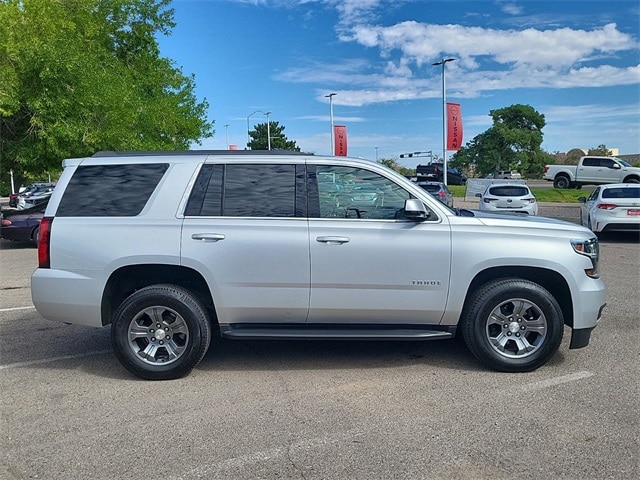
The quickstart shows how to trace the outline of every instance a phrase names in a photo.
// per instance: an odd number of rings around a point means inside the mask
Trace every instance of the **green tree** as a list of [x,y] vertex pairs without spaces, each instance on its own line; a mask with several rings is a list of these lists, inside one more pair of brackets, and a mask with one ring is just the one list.
[[480,176],[484,176],[495,171],[517,169],[524,175],[533,178],[540,176],[546,163],[551,163],[552,157],[540,148],[543,138],[542,129],[545,125],[544,115],[527,105],[516,104],[505,108],[489,111],[493,121],[493,126],[475,137],[452,157],[451,165],[466,169],[472,166]]
[[271,137],[271,141],[270,145],[272,150],[278,149],[292,151],[300,151],[300,148],[297,146],[295,141],[289,141],[284,134],[285,126],[281,125],[276,121],[269,121],[269,127],[266,122],[264,123],[254,125],[254,129],[248,133],[252,140],[248,143],[248,147],[253,150],[268,150],[269,144],[267,138],[269,136]]
[[213,134],[213,123],[207,120],[208,102],[196,100],[194,77],[185,75],[172,61],[160,56],[156,35],[169,34],[174,22],[169,0],[0,0],[0,174],[5,182],[8,170],[32,176],[58,171],[63,158],[89,155],[99,150],[181,150]]
[[610,156],[612,156],[612,151],[605,146],[607,145],[602,144],[598,146],[599,147],[589,149],[588,151],[588,155]]
[[377,162],[405,176],[411,176],[415,175],[415,169],[412,169],[399,164],[397,160],[392,158],[387,159],[381,158]]

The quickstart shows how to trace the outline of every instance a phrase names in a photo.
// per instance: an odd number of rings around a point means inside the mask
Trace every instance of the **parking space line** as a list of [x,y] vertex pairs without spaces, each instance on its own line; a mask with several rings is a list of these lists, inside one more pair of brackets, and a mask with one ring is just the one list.
[[21,362],[10,364],[4,365],[0,365],[0,370],[23,367],[28,366],[47,363],[63,360],[80,358],[90,356],[103,354],[108,353],[112,353],[112,349],[106,349],[108,350],[103,350],[85,353],[81,354],[67,355],[57,357],[53,357],[44,359]]
[[5,312],[15,311],[20,310],[35,309],[35,306],[31,305],[33,306],[20,307],[4,308],[0,309],[0,313]]
[[186,478],[204,478],[210,476],[214,472],[218,472],[221,470],[235,470],[257,464],[280,459],[289,456],[291,451],[297,451],[301,450],[306,451],[313,450],[347,440],[348,441],[361,443],[358,439],[366,433],[359,430],[348,430],[350,431],[341,432],[334,435],[318,437],[298,441],[285,446],[276,447],[266,450],[254,452],[223,460],[217,462],[207,463],[185,472],[177,476],[170,476],[170,480],[182,480]]
[[580,380],[594,376],[594,373],[587,371],[582,371],[574,373],[535,382],[517,387],[518,392],[528,392],[542,389],[566,383]]

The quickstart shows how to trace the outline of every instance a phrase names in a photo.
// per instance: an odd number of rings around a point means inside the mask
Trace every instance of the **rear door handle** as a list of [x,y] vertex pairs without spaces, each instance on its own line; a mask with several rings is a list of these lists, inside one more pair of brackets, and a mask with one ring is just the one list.
[[347,243],[350,241],[350,237],[338,236],[320,236],[316,238],[317,242],[324,243],[332,245],[337,245]]
[[217,242],[225,239],[225,235],[221,234],[207,233],[196,233],[191,235],[191,238],[195,240],[199,240],[205,242]]

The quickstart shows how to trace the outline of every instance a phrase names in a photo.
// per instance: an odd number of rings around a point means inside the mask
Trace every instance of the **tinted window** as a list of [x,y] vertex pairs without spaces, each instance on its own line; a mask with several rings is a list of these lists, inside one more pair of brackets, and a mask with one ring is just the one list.
[[97,216],[113,216],[118,217],[139,215],[167,169],[169,164],[121,164],[112,165],[79,166],[68,184],[60,203],[56,216],[75,216],[80,217]]
[[304,191],[304,166],[286,165],[233,164],[229,165],[204,165],[196,181],[185,212],[187,216],[229,216],[252,217],[289,217],[306,215],[305,201],[307,197],[299,191]]
[[528,189],[524,187],[512,186],[502,186],[498,187],[491,187],[489,190],[489,194],[497,196],[502,196],[517,197],[526,195],[529,193]]
[[438,185],[432,184],[423,185],[425,184],[419,186],[421,186],[421,187],[430,193],[436,193],[440,191],[440,187]]
[[613,188],[604,188],[602,194],[602,198],[640,198],[640,187],[617,187]]
[[595,158],[584,158],[582,164],[584,166],[599,166],[600,164],[599,159]]
[[614,168],[615,163],[617,163],[610,159],[600,159],[600,165],[607,168]]

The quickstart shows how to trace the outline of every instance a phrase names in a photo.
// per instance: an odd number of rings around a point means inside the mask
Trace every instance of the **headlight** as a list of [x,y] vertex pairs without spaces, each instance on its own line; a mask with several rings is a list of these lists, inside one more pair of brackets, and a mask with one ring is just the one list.
[[586,240],[571,240],[572,247],[576,253],[587,256],[591,259],[592,265],[592,269],[585,269],[586,275],[592,278],[599,278],[598,268],[599,252],[599,243],[596,237]]

